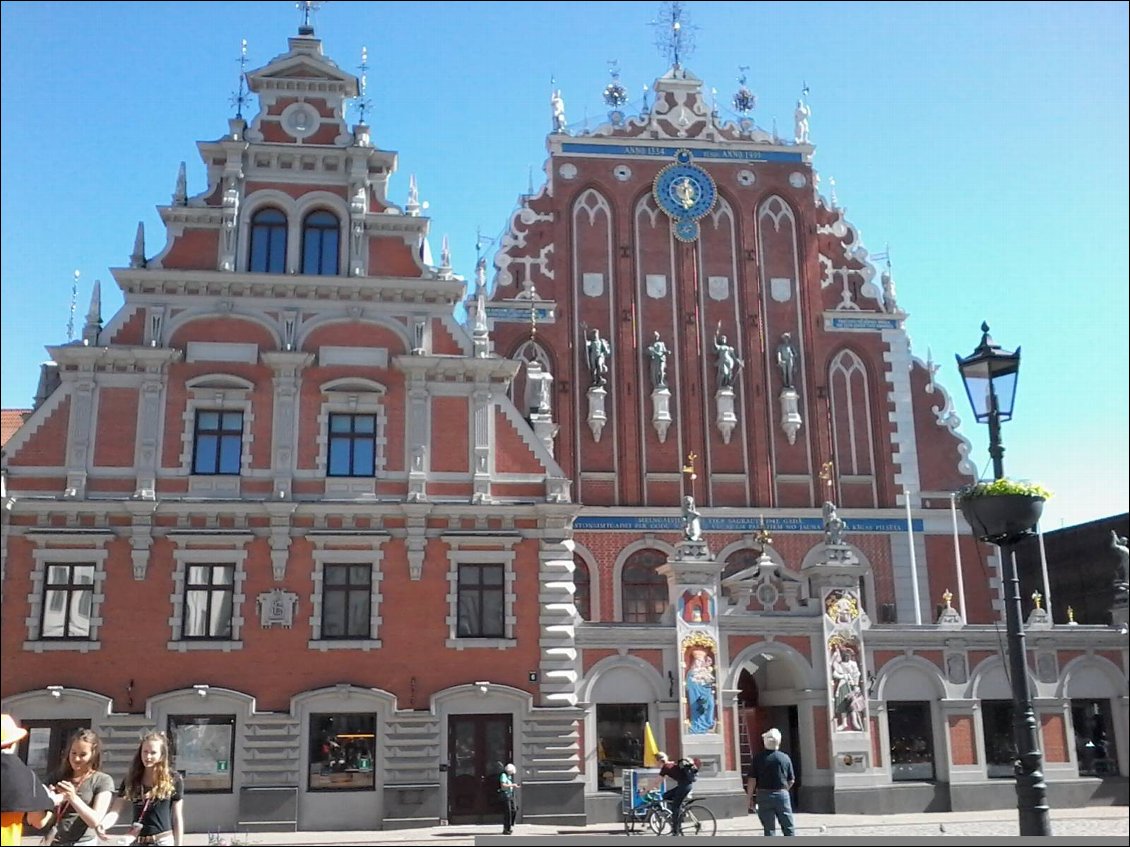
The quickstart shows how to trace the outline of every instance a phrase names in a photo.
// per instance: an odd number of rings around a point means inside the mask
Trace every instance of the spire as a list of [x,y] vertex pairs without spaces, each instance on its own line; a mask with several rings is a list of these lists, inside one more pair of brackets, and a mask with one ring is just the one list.
[[74,322],[77,304],[77,288],[80,275],[80,271],[76,269],[73,273],[73,277],[70,304],[68,321],[66,329],[67,341],[70,342],[74,340]]
[[130,256],[130,268],[144,268],[146,265],[144,224],[139,220],[134,243],[133,250]]
[[186,164],[182,161],[179,166],[175,189],[172,199],[173,205],[177,205],[182,206],[187,204],[187,191]]
[[628,95],[625,87],[621,84],[619,79],[620,75],[618,64],[618,60],[613,59],[608,61],[609,71],[612,78],[603,91],[603,97],[605,104],[614,110],[618,109],[626,103],[628,99]]
[[83,344],[90,346],[97,346],[99,337],[102,327],[100,281],[95,279],[92,291],[91,299],[83,330]]
[[419,201],[417,184],[415,175],[411,173],[409,182],[408,197],[406,208],[407,214],[411,216],[419,216],[421,207]]

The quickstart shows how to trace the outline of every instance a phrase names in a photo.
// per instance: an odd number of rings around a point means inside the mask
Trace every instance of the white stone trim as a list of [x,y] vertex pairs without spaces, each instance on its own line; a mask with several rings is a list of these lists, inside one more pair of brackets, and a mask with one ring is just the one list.
[[[228,496],[240,494],[240,479],[251,469],[251,446],[255,430],[253,407],[250,397],[255,385],[239,377],[220,373],[203,375],[186,382],[188,394],[182,418],[182,445],[180,474],[189,477],[189,493],[197,495]],[[243,416],[240,469],[239,475],[197,475],[193,473],[193,462],[196,416],[199,411],[241,412]]]
[[[316,432],[315,441],[317,446],[316,469],[317,475],[325,480],[325,495],[352,497],[364,496],[375,497],[375,481],[384,475],[387,465],[387,414],[384,403],[387,391],[384,385],[372,380],[359,378],[343,378],[324,383],[320,388],[323,398],[316,420]],[[328,471],[329,420],[331,414],[354,414],[373,415],[375,419],[374,450],[374,473],[372,477],[349,476],[331,477]]]
[[[383,619],[380,613],[382,596],[379,585],[383,579],[383,544],[388,539],[388,535],[368,536],[339,536],[311,537],[315,547],[313,552],[314,570],[311,576],[313,591],[310,596],[311,614],[309,620],[312,635],[308,645],[310,649],[322,651],[352,649],[367,652],[381,647],[380,628]],[[369,639],[323,639],[321,634],[322,622],[324,574],[326,564],[371,564]],[[351,544],[356,546],[346,549],[326,549],[326,544]]]
[[[443,536],[443,540],[448,544],[448,592],[447,596],[449,612],[446,622],[448,626],[448,635],[444,646],[458,650],[470,648],[506,649],[517,646],[514,583],[516,579],[514,564],[516,554],[513,548],[519,537],[476,536],[466,537]],[[504,572],[503,586],[504,598],[504,638],[491,638],[461,637],[457,635],[458,613],[458,574],[459,564],[502,564]]]
[[[172,614],[169,619],[170,639],[167,645],[169,650],[183,653],[190,651],[217,651],[228,652],[243,648],[241,637],[245,620],[242,613],[246,596],[243,589],[247,577],[246,566],[247,551],[244,546],[251,536],[242,534],[228,536],[211,534],[172,534],[168,537],[179,546],[172,552],[175,563],[173,592],[169,598],[172,608]],[[192,564],[234,565],[232,591],[232,639],[196,639],[184,640],[183,635],[183,621],[187,567]],[[181,549],[180,545],[194,542],[232,544],[231,548]],[[235,545],[242,545],[245,549],[236,549]]]
[[[29,614],[25,621],[27,636],[23,649],[38,653],[48,651],[70,651],[84,653],[100,649],[99,629],[103,622],[100,612],[105,597],[104,586],[108,553],[105,544],[115,537],[110,533],[49,533],[40,535],[28,533],[25,537],[39,544],[32,554],[35,563],[31,575],[31,591],[28,595]],[[92,589],[89,639],[84,641],[65,639],[41,639],[42,617],[47,568],[55,564],[94,564],[94,580]],[[71,546],[64,548],[44,546],[61,543],[86,546]]]

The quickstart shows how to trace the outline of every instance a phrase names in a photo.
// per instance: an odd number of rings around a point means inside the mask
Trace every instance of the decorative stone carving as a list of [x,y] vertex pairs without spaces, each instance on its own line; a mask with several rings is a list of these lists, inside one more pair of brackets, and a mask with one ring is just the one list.
[[652,422],[657,434],[660,443],[665,443],[667,432],[672,422],[670,411],[670,403],[671,395],[670,390],[664,387],[653,391],[651,395],[653,409]]
[[735,409],[735,399],[733,387],[727,387],[718,388],[715,394],[716,406],[716,424],[723,438],[724,443],[729,444],[733,430],[736,426],[737,420]]
[[593,386],[587,391],[589,404],[588,421],[595,442],[600,442],[602,431],[607,421],[607,417],[605,409],[605,402],[607,391],[603,386]]
[[795,444],[797,433],[803,425],[803,421],[799,412],[798,395],[794,388],[784,388],[779,395],[781,410],[781,427],[790,445]]
[[258,595],[257,604],[260,616],[261,627],[265,629],[276,626],[280,626],[288,629],[292,627],[299,598],[297,594],[277,588]]

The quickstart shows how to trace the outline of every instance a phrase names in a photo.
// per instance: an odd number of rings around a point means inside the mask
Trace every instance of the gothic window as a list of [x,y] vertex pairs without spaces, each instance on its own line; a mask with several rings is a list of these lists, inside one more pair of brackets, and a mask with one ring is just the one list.
[[375,414],[342,414],[330,413],[329,418],[328,459],[327,476],[372,477],[375,472],[375,462],[377,419]]
[[853,351],[845,350],[835,356],[830,366],[828,380],[833,420],[833,435],[837,471],[843,475],[866,477],[873,474],[874,465],[871,405],[868,375],[861,359]]
[[574,604],[581,618],[587,621],[591,619],[590,575],[587,564],[579,557],[574,556]]
[[235,566],[230,564],[194,564],[188,566],[184,595],[184,612],[182,624],[182,638],[187,639],[209,639],[230,640],[232,636],[232,627]]
[[203,475],[239,475],[241,467],[243,428],[243,412],[228,412],[197,410],[194,443],[193,473]]
[[621,577],[623,621],[633,623],[657,623],[668,606],[668,584],[666,578],[657,572],[657,568],[665,562],[665,557],[656,550],[642,550],[632,554],[624,565]]
[[338,266],[340,231],[339,221],[333,213],[325,210],[318,210],[307,215],[303,222],[302,241],[302,273],[313,275],[333,275],[338,273]]
[[504,616],[505,612],[504,569],[502,564],[463,563],[458,568],[457,636],[477,638],[505,638]]
[[369,563],[326,564],[323,576],[322,616],[321,635],[322,639],[371,639],[371,615],[372,567]]
[[51,564],[47,567],[40,637],[44,639],[89,639],[91,635],[91,619],[94,588],[95,565],[84,563]]
[[271,273],[285,273],[287,246],[287,219],[283,212],[274,208],[267,208],[256,213],[252,218],[248,270],[252,272]]

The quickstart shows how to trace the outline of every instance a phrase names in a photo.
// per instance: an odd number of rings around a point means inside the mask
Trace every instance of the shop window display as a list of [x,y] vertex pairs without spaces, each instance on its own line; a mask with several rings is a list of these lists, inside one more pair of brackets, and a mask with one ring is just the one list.
[[909,701],[904,702],[892,701],[887,706],[892,781],[933,781],[935,777],[930,703]]
[[337,713],[333,714],[314,714],[310,716],[309,790],[313,791],[328,790],[371,790],[375,787],[374,769],[376,717],[372,715]]
[[596,708],[598,747],[598,789],[621,791],[623,773],[625,769],[643,767],[643,741],[644,725],[647,718],[647,704],[598,704]]

